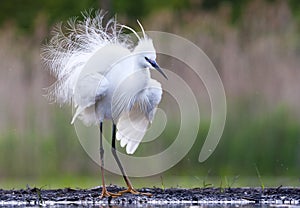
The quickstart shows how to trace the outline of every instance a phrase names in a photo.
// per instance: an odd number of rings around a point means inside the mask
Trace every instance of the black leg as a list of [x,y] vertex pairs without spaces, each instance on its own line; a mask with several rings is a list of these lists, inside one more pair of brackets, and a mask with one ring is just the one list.
[[126,174],[120,161],[117,155],[116,150],[115,144],[116,142],[116,126],[117,125],[113,124],[112,129],[112,148],[111,150],[114,157],[118,165],[119,169],[120,169],[124,179],[128,187],[132,187],[131,183],[130,183],[129,179]]
[[101,174],[102,180],[103,190],[105,186],[104,175],[104,151],[102,139],[103,128],[103,124],[104,123],[100,122],[100,127],[99,125],[100,131],[100,158]]
[[100,131],[100,163],[101,169],[102,185],[102,192],[100,198],[112,196],[112,197],[119,196],[121,195],[119,194],[111,193],[107,191],[105,183],[104,174],[104,151],[102,139],[103,128],[103,124],[104,123],[100,122],[100,127],[99,125]]
[[122,191],[118,192],[121,194],[125,193],[140,194],[148,196],[152,196],[152,194],[148,193],[142,193],[135,190],[132,185],[129,179],[124,170],[120,160],[119,159],[116,152],[116,146],[115,148],[116,138],[116,126],[117,125],[113,124],[112,129],[112,153],[118,165],[119,169],[120,169],[124,179],[128,188],[127,190]]
[[99,125],[100,131],[100,157],[101,167],[104,166],[104,150],[102,140],[103,127],[103,123],[101,121],[100,123],[100,127]]

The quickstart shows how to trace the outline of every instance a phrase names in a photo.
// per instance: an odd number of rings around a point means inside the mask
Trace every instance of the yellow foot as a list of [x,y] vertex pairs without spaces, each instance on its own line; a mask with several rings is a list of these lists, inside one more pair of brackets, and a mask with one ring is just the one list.
[[145,193],[137,191],[132,187],[128,187],[128,189],[127,190],[119,191],[118,194],[122,194],[121,195],[125,193],[129,193],[137,195],[142,195],[150,197],[153,195],[150,193]]
[[108,192],[106,188],[104,188],[103,187],[102,192],[100,196],[100,200],[101,199],[104,197],[117,197],[122,195],[118,193],[114,193]]

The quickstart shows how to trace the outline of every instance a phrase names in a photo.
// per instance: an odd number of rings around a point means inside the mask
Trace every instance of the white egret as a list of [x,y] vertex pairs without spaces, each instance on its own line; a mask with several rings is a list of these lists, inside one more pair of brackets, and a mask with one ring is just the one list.
[[[138,192],[134,189],[117,155],[115,145],[116,139],[120,141],[120,146],[125,147],[128,154],[133,154],[144,136],[148,126],[153,119],[157,106],[160,102],[162,94],[161,84],[155,80],[151,78],[149,69],[154,69],[161,73],[166,79],[167,77],[156,62],[156,52],[151,39],[146,35],[142,25],[138,22],[143,34],[142,38],[131,28],[127,26],[118,24],[115,19],[109,20],[107,24],[103,26],[103,20],[104,14],[100,11],[96,11],[94,16],[91,12],[83,13],[83,20],[70,19],[66,25],[60,24],[52,31],[52,36],[48,42],[42,49],[42,57],[45,63],[52,73],[56,76],[57,80],[49,89],[49,97],[60,104],[73,104],[76,109],[74,116],[71,123],[77,118],[81,119],[86,125],[94,124],[99,125],[100,131],[100,156],[102,183],[103,185],[101,197],[112,196],[118,196],[124,193],[129,192],[135,194],[146,194]],[[111,193],[107,191],[104,178],[104,151],[102,141],[102,128],[104,119],[108,119],[112,121],[112,153],[120,169],[128,188],[127,190],[116,193]],[[130,30],[138,39],[138,44],[134,47],[129,35],[123,32],[124,28]]]

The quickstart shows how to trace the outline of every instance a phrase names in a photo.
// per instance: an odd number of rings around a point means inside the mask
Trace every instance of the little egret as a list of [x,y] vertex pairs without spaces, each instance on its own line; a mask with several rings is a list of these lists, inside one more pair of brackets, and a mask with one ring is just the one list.
[[[94,15],[90,12],[82,13],[83,21],[75,18],[69,20],[66,25],[59,24],[52,30],[52,36],[42,49],[42,57],[49,70],[56,76],[57,80],[49,89],[48,94],[52,100],[61,104],[73,104],[76,110],[71,123],[73,124],[76,118],[81,119],[85,125],[95,124],[100,126],[100,163],[103,188],[100,197],[119,196],[123,193],[143,194],[134,189],[117,155],[115,144],[118,139],[122,148],[126,146],[126,154],[133,154],[144,136],[148,126],[152,122],[157,106],[160,102],[162,94],[161,84],[150,77],[150,69],[155,69],[167,79],[167,77],[156,62],[156,52],[152,41],[146,34],[141,24],[137,21],[142,31],[142,38],[132,28],[117,23],[115,18],[108,21],[106,25],[103,25],[103,19],[105,14],[101,11],[96,11]],[[107,119],[112,121],[112,153],[127,185],[128,189],[117,193],[111,193],[107,191],[104,178],[104,151],[102,141],[102,132],[103,122]],[[129,35],[124,33],[124,29],[131,31],[139,40],[135,47]]]

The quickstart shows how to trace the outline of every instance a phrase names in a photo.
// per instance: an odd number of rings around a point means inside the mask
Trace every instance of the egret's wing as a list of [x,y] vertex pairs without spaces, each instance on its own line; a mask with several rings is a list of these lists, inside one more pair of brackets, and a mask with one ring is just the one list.
[[126,56],[131,52],[120,45],[110,44],[98,50],[87,62],[83,68],[79,76],[74,89],[74,99],[75,107],[77,107],[77,110],[72,120],[72,124],[76,117],[81,114],[83,116],[79,117],[87,124],[97,123],[97,119],[96,117],[95,110],[92,106],[103,97],[106,95],[107,91],[110,86],[109,82],[106,78],[107,74],[113,69],[113,65],[117,63],[121,59]]
[[148,126],[149,125],[149,121],[145,115],[141,110],[138,105],[135,105],[130,112],[124,112],[120,117],[118,121],[117,126],[118,131],[116,137],[117,135],[117,140],[120,140],[120,144],[122,148],[126,146],[126,152],[129,154],[133,154],[136,150],[138,146],[145,134]]
[[120,117],[117,124],[117,130],[118,128],[117,136],[117,140],[121,140],[120,141],[121,148],[126,146],[126,152],[129,154],[133,154],[137,148],[139,144],[143,138],[146,132],[150,122],[153,120],[156,110],[157,106],[161,100],[162,92],[160,83],[155,80],[151,79],[148,86],[140,95],[137,99],[134,105],[129,112],[123,112]]
[[92,110],[87,108],[94,106],[96,102],[102,99],[106,94],[107,90],[109,87],[109,83],[107,79],[102,75],[99,73],[95,72],[93,73],[84,75],[79,77],[74,92],[74,102],[76,109],[77,107],[76,112],[74,115],[71,123],[73,124],[76,118],[86,110],[90,111]]
[[95,104],[96,101],[101,99],[105,94],[109,86],[109,83],[107,79],[102,75],[98,73],[94,73],[92,74],[88,74],[83,77],[80,77],[75,88],[74,97],[74,101],[77,105],[85,107]]

